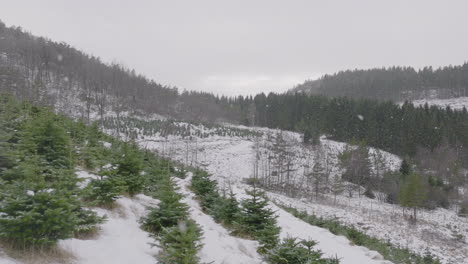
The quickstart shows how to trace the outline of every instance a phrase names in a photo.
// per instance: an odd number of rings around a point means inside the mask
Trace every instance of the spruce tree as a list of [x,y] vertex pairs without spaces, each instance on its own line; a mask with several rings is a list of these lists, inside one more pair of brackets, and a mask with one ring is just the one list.
[[276,264],[337,264],[340,262],[335,259],[330,259],[322,258],[323,253],[319,250],[314,250],[313,247],[318,243],[312,240],[299,240],[299,241],[295,238],[286,238],[273,249],[268,252],[266,256],[267,263]]
[[265,252],[277,245],[280,229],[277,224],[275,212],[268,207],[268,201],[264,192],[259,189],[254,185],[252,189],[245,191],[251,198],[244,199],[241,203],[242,207],[241,210],[240,223],[244,232],[251,235],[260,242],[261,246],[258,252]]
[[424,185],[421,175],[417,173],[411,173],[406,180],[402,187],[400,191],[399,198],[400,204],[405,207],[412,208],[413,210],[413,215],[415,221],[416,219],[417,209],[421,207],[426,199],[427,195],[427,186]]
[[409,163],[408,163],[406,159],[403,159],[403,160],[400,167],[399,171],[403,176],[403,178],[407,178],[405,177],[408,176],[411,172],[411,167]]
[[151,209],[147,216],[143,218],[142,223],[145,230],[155,233],[159,233],[165,228],[176,226],[179,221],[188,217],[188,209],[187,205],[181,202],[183,196],[176,192],[174,185],[170,179],[168,179],[169,182],[163,186],[157,196],[160,201],[159,206]]
[[240,210],[239,203],[236,198],[234,193],[231,190],[228,197],[225,195],[216,200],[214,207],[213,205],[212,213],[217,221],[219,221],[229,226],[238,223],[238,219],[240,215]]
[[76,213],[76,202],[72,196],[68,193],[63,193],[56,191],[52,191],[45,189],[33,191],[34,186],[19,184],[14,184],[3,190],[2,200],[0,203],[0,237],[6,240],[15,246],[23,248],[28,247],[49,247],[55,245],[58,240],[72,237],[78,223],[79,219]]
[[117,167],[116,176],[120,176],[129,194],[132,196],[142,191],[147,181],[147,177],[141,173],[143,168],[142,158],[137,150],[137,146],[126,143],[123,146],[122,155],[119,159],[117,163]]
[[197,255],[198,251],[202,246],[200,241],[201,237],[201,231],[197,224],[192,220],[181,220],[174,226],[163,230],[162,234],[157,236],[160,241],[160,246],[163,250],[158,257],[159,263],[168,264],[199,264],[199,258]]

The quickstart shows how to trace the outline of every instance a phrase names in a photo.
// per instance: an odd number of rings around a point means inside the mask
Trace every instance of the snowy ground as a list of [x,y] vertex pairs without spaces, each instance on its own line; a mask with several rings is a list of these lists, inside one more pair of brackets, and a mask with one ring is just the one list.
[[56,261],[53,255],[47,258],[41,257],[22,261],[8,257],[0,250],[0,264],[43,264],[47,263],[52,264],[61,264],[65,263],[76,264],[115,264],[120,263],[125,264],[129,263],[148,264],[154,264],[159,248],[150,245],[155,241],[149,237],[149,233],[140,229],[139,219],[146,214],[146,206],[156,206],[158,202],[156,200],[144,195],[140,194],[133,198],[121,197],[116,202],[116,207],[111,210],[100,208],[93,208],[98,214],[107,216],[106,222],[101,225],[97,234],[89,238],[78,239],[76,238],[59,241],[58,251],[63,252],[67,257]]
[[[243,178],[248,178],[252,172],[252,142],[240,139],[231,139],[211,138],[198,141],[204,150],[200,152],[199,163],[208,165],[205,168],[214,175],[222,187],[226,186],[231,186],[237,197],[241,199],[246,197],[244,190],[248,187],[241,183]],[[352,245],[346,238],[333,235],[327,230],[309,225],[276,206],[273,204],[269,205],[278,213],[278,223],[282,230],[281,237],[286,237],[291,236],[306,239],[311,238],[319,242],[317,249],[321,250],[329,257],[337,257],[341,259],[341,263],[346,264],[363,264],[390,263],[381,259],[382,257],[376,252],[369,251],[368,249]],[[163,142],[155,142],[157,141],[145,142],[141,141],[148,147],[158,149]],[[181,143],[179,155],[176,150],[174,158],[179,158],[180,161],[184,161],[184,151],[185,149]],[[219,254],[210,250],[206,253],[212,255],[212,260]],[[197,204],[189,203],[193,211],[197,211]],[[210,217],[200,222],[213,221]],[[207,232],[207,226],[202,226],[204,232]],[[205,238],[206,244],[211,244],[210,240]]]
[[78,259],[72,263],[83,264],[122,263],[144,263],[153,264],[155,260],[154,256],[158,253],[159,249],[150,245],[155,241],[149,237],[148,233],[140,229],[139,219],[146,214],[146,206],[157,206],[157,201],[147,196],[140,194],[131,199],[126,197],[121,198],[116,201],[117,209],[109,210],[99,208],[93,209],[100,215],[107,215],[108,218],[106,222],[100,226],[101,229],[95,238],[86,240],[80,239],[71,239],[60,241],[59,247],[70,252]]
[[[333,197],[325,195],[316,201],[300,200],[272,193],[268,193],[271,197],[281,203],[290,204],[300,209],[304,209],[316,215],[331,219],[337,219],[347,225],[354,226],[372,236],[390,241],[394,244],[409,248],[415,252],[423,254],[428,250],[442,259],[444,263],[468,263],[468,248],[465,241],[468,236],[468,220],[457,216],[454,211],[441,209],[433,211],[424,211],[419,214],[420,221],[417,226],[409,225],[399,206],[381,203],[373,199],[355,197],[351,198],[340,194],[335,205]],[[196,159],[192,148],[188,150],[186,141],[174,139],[169,143],[156,138],[141,139],[140,144],[151,149],[171,148],[164,153],[182,162],[194,163],[205,167],[218,181],[221,188],[232,187],[239,198],[245,197],[244,190],[248,187],[241,182],[253,175],[254,159],[254,141],[240,138],[212,137],[197,140]],[[364,248],[353,246],[343,237],[337,237],[325,230],[311,226],[293,217],[288,213],[279,208],[272,205],[279,215],[278,221],[282,229],[282,237],[290,235],[305,238],[312,238],[319,242],[318,248],[325,252],[329,256],[337,255],[342,258],[342,263],[381,263],[376,261],[380,256],[375,252],[369,252]],[[331,146],[331,151],[340,152],[346,144],[322,139],[322,144]],[[395,169],[399,166],[400,160],[397,156],[385,153],[389,168]],[[290,140],[297,141],[299,135],[288,131]],[[268,129],[258,129],[266,133],[275,132]],[[458,234],[464,236],[460,241],[456,238]],[[296,152],[302,151],[298,146]],[[299,156],[308,157],[304,154]]]
[[455,110],[461,110],[464,108],[462,107],[468,108],[468,97],[458,97],[460,98],[442,99],[430,99],[426,100],[426,99],[412,101],[412,103],[416,106],[424,106],[427,102],[429,106],[430,106],[434,105],[439,107],[444,108],[448,106]]
[[[269,193],[270,198],[284,204],[290,205],[328,219],[337,219],[345,224],[354,226],[372,236],[387,240],[422,254],[428,249],[439,257],[446,263],[468,263],[468,248],[465,240],[468,235],[468,221],[457,216],[453,211],[447,210],[426,211],[419,214],[420,221],[417,226],[408,225],[400,207],[382,203],[366,198],[350,198],[339,195],[335,204],[332,197],[325,195],[314,201],[293,199],[279,194]],[[69,262],[80,264],[105,263],[154,263],[158,248],[150,245],[153,241],[148,234],[140,229],[138,221],[145,213],[145,206],[154,205],[158,202],[141,194],[132,199],[124,197],[118,200],[119,207],[113,210],[95,209],[100,215],[106,214],[109,220],[102,225],[98,235],[90,239],[71,239],[60,242],[60,248],[75,257]],[[248,187],[242,180],[253,176],[255,154],[254,149],[255,141],[247,138],[214,136],[190,141],[176,137],[163,138],[149,137],[139,139],[140,146],[155,150],[162,154],[187,164],[205,167],[218,180],[220,188],[231,188],[239,199],[246,198],[245,191]],[[187,187],[190,179],[177,180],[181,192],[185,195],[184,202],[190,206],[191,217],[201,226],[203,233],[203,246],[200,253],[201,261],[226,264],[244,263],[261,264],[262,260],[256,251],[257,242],[234,237],[225,229],[202,211],[194,196]],[[278,213],[278,223],[282,230],[281,238],[290,236],[318,241],[317,249],[322,250],[328,258],[338,256],[343,264],[367,264],[388,263],[376,252],[351,244],[346,238],[334,235],[327,230],[309,225],[271,203],[270,206]],[[289,143],[299,162],[304,162],[313,157],[314,149],[303,148],[300,143],[300,135],[292,132],[283,132],[284,136]],[[322,145],[333,157],[345,148],[346,144],[321,138]],[[387,153],[383,153],[389,168],[394,169],[399,166],[400,160],[397,156]],[[76,175],[84,180],[79,185],[83,187],[96,176],[79,170]],[[274,135],[279,131],[263,128],[249,128],[264,133],[264,140],[273,140],[266,135]],[[22,263],[7,257],[0,250],[0,264]],[[461,241],[455,241],[456,234],[465,235]],[[333,164],[335,173],[339,170],[334,159]],[[371,148],[371,154],[377,151]]]
[[188,177],[183,180],[178,179],[177,183],[180,188],[180,192],[185,195],[183,202],[190,206],[190,210],[191,218],[197,222],[203,231],[202,239],[203,245],[199,255],[201,259],[202,263],[231,264],[235,264],[239,263],[246,264],[258,264],[263,263],[261,257],[256,251],[258,244],[256,241],[248,240],[231,236],[227,230],[222,226],[214,221],[212,217],[202,212],[198,202],[194,198],[194,194],[188,189],[191,177]]

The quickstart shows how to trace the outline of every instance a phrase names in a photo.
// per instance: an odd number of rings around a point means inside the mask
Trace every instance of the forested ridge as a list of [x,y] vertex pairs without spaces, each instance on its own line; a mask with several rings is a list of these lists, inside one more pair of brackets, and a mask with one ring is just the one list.
[[[458,160],[466,162],[467,133],[468,129],[466,109],[459,111],[425,106],[417,108],[407,103],[401,107],[388,101],[378,101],[337,97],[330,98],[300,93],[294,94],[259,94],[255,96],[219,97],[208,93],[192,92],[180,92],[175,88],[161,85],[120,65],[102,63],[99,58],[87,55],[65,43],[57,43],[41,37],[35,37],[19,28],[0,25],[0,89],[15,94],[18,98],[27,99],[36,103],[52,106],[61,99],[61,92],[65,98],[76,94],[67,93],[71,90],[77,91],[78,100],[82,103],[80,116],[85,122],[90,123],[90,115],[94,110],[103,122],[107,111],[113,111],[120,118],[119,113],[126,111],[139,112],[145,114],[163,114],[177,119],[210,122],[220,121],[298,131],[306,134],[306,139],[315,139],[321,134],[325,134],[334,139],[347,142],[362,141],[369,145],[401,155],[415,156],[418,151],[425,149],[431,152],[442,146],[448,146],[456,152]],[[392,84],[400,83],[394,87],[413,87],[412,83],[427,87],[448,85],[452,91],[465,91],[468,65],[451,66],[435,70],[429,67],[417,72],[413,69],[400,67],[362,71],[349,71],[322,77],[320,83],[329,83],[346,90],[348,86],[357,87],[364,91],[350,90],[350,95],[366,96],[364,90],[371,90],[382,96],[389,88],[387,79],[391,79]],[[361,85],[368,82],[369,86]]]
[[[468,131],[468,114],[466,110],[460,111],[454,111],[449,108],[443,109],[428,106],[414,107],[411,103],[406,103],[400,106],[390,102],[381,102],[363,99],[333,98],[321,96],[310,96],[302,94],[271,94],[267,96],[261,94],[252,99],[244,100],[244,123],[274,128],[296,131],[305,133],[306,141],[315,140],[323,134],[340,141],[349,142],[354,141],[358,142],[363,141],[367,144],[403,156],[414,156],[421,147],[432,151],[441,146],[447,144],[456,149],[459,154],[466,153],[468,142],[466,131]],[[249,109],[256,109],[250,116]],[[461,160],[467,156],[460,156]]]
[[424,67],[419,70],[412,67],[400,67],[376,68],[364,70],[349,70],[343,71],[333,74],[327,74],[316,80],[308,80],[292,89],[291,92],[305,92],[309,94],[316,94],[330,96],[346,96],[352,98],[361,98],[381,100],[391,100],[397,102],[429,98],[448,98],[468,96],[468,63],[464,63],[463,65],[447,66],[434,69],[433,67]]
[[210,121],[223,118],[236,119],[234,115],[225,104],[220,104],[221,100],[227,100],[227,98],[218,98],[211,94],[203,92],[183,91],[175,87],[163,85],[119,64],[108,64],[101,61],[99,57],[91,56],[65,43],[59,43],[43,37],[36,37],[18,27],[7,27],[0,20],[0,91],[15,93],[18,98],[46,105],[55,105],[66,97],[75,97],[85,104],[74,111],[84,119],[89,121],[90,112],[98,112],[102,119],[107,110],[119,113],[125,111],[139,111],[145,114],[154,113],[171,116],[180,119]]

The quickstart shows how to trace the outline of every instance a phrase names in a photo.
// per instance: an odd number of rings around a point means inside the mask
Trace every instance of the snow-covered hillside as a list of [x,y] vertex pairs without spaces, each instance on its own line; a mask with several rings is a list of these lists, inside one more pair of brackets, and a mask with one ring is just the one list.
[[[268,192],[270,199],[280,204],[291,205],[296,208],[327,219],[335,219],[346,225],[353,226],[369,235],[409,249],[423,255],[427,250],[436,255],[446,263],[468,263],[468,252],[465,239],[468,235],[468,221],[457,216],[454,211],[442,209],[421,212],[417,226],[408,224],[401,207],[380,202],[376,200],[363,197],[350,198],[340,194],[336,198],[329,194],[322,195],[318,198],[293,198],[275,193]],[[292,153],[296,164],[308,164],[317,158],[318,147],[307,147],[301,144],[301,135],[297,133],[263,128],[253,128],[237,126],[225,126],[240,130],[251,130],[256,133],[246,136],[222,136],[215,134],[199,137],[195,135],[184,137],[179,135],[165,136],[145,136],[141,130],[137,130],[137,142],[142,147],[156,151],[163,155],[189,165],[204,167],[218,182],[220,188],[231,188],[238,199],[247,198],[245,191],[249,187],[244,180],[254,175],[258,156],[258,148],[266,152],[274,143],[280,133]],[[111,209],[93,208],[99,215],[107,215],[108,219],[94,237],[64,240],[59,243],[59,250],[67,256],[65,260],[36,258],[34,262],[29,259],[11,258],[0,252],[0,264],[61,263],[93,264],[102,263],[154,263],[158,248],[150,245],[155,242],[148,233],[140,229],[139,219],[146,214],[146,206],[156,206],[158,201],[143,195],[138,195],[132,199],[124,197],[117,200],[117,208]],[[198,202],[189,188],[190,177],[184,180],[176,179],[180,192],[185,195],[183,200],[190,208],[190,217],[200,225],[203,233],[202,238],[203,246],[199,254],[202,262],[230,264],[245,263],[257,264],[264,263],[262,258],[256,251],[258,242],[232,236],[223,226],[215,222],[211,216],[203,212]],[[353,245],[346,237],[334,235],[328,230],[307,224],[271,202],[270,206],[277,214],[282,238],[291,237],[316,240],[319,244],[315,247],[322,251],[326,257],[338,257],[343,264],[389,264],[379,253],[360,246]],[[350,145],[321,137],[320,146],[330,157],[330,174],[334,177],[340,175],[337,155]],[[370,159],[374,159],[378,152],[385,162],[387,169],[395,170],[400,166],[401,159],[393,154],[370,148]],[[79,170],[76,175],[84,180],[79,184],[83,188],[95,175]],[[204,127],[196,128],[192,123],[193,131],[211,131]],[[115,135],[115,131],[109,129],[107,133]],[[119,137],[127,138],[122,132]],[[297,184],[302,184],[297,177]]]
[[[227,139],[214,138],[199,141],[200,146],[205,149],[201,153],[201,163],[208,164],[206,169],[213,174],[221,186],[231,185],[235,194],[241,199],[246,197],[245,190],[249,187],[242,183],[242,179],[248,177],[252,173],[251,169],[252,151],[252,142],[240,139]],[[317,249],[321,250],[329,257],[333,257],[338,256],[344,264],[370,263],[389,263],[380,259],[382,258],[377,252],[373,252],[361,247],[351,245],[346,238],[333,235],[329,231],[319,228],[311,226],[291,215],[273,204],[269,205],[276,211],[279,217],[278,222],[282,230],[281,235],[283,238],[292,236],[307,239],[311,238],[319,242]],[[150,148],[157,149],[162,146],[157,142],[154,141],[145,146]],[[210,244],[210,237],[204,237],[204,243]],[[203,219],[198,218],[199,224],[205,226]],[[183,161],[184,155],[174,157]],[[206,254],[220,254],[215,252],[210,251]],[[225,263],[240,263],[234,259],[234,261]],[[191,204],[193,209],[199,205]],[[206,226],[203,230],[206,232]],[[141,144],[145,144],[142,140]]]
[[427,99],[415,100],[411,102],[416,106],[423,106],[427,103],[430,106],[437,106],[442,108],[446,108],[448,105],[451,109],[456,110],[461,110],[465,107],[466,108],[468,108],[468,97],[458,97],[460,98],[440,99]]
[[[442,209],[420,212],[420,220],[417,227],[408,223],[401,207],[384,203],[364,197],[358,197],[350,198],[344,195],[339,195],[336,200],[330,195],[323,195],[318,200],[295,199],[269,192],[270,197],[280,203],[291,205],[327,219],[336,219],[349,226],[353,226],[370,235],[390,242],[401,247],[406,247],[420,254],[425,254],[428,250],[439,257],[445,263],[468,263],[468,250],[464,241],[468,234],[468,221],[456,215],[455,211]],[[222,137],[215,136],[196,140],[196,144],[188,144],[186,140],[173,138],[169,144],[166,139],[156,138],[144,138],[139,140],[141,146],[157,150],[166,149],[165,153],[172,158],[188,164],[204,166],[218,181],[221,188],[232,187],[239,198],[245,197],[244,190],[249,187],[242,182],[253,175],[256,154],[254,148],[256,143],[254,139]],[[379,257],[376,252],[370,252],[364,248],[353,246],[343,237],[337,237],[326,230],[310,226],[272,204],[272,208],[277,211],[283,238],[289,235],[314,239],[319,242],[318,248],[325,252],[329,256],[337,255],[342,258],[342,263],[374,263]],[[300,135],[292,132],[283,132],[284,136],[297,154],[298,159],[306,160],[312,157],[308,152],[313,150],[305,148],[299,144]],[[345,148],[346,144],[321,138],[321,144],[331,152],[337,154]],[[389,153],[383,152],[388,168],[396,170],[402,161],[396,156]],[[276,135],[279,131],[263,128],[252,129],[263,133],[265,138],[269,135]],[[335,173],[339,171],[336,158],[332,163]],[[379,150],[370,149],[372,159],[372,153]]]

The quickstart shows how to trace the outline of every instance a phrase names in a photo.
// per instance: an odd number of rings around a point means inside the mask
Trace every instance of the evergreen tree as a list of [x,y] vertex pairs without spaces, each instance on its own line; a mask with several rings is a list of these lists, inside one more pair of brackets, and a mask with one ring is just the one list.
[[411,167],[409,163],[408,163],[406,159],[403,159],[403,160],[400,167],[399,171],[404,177],[405,179],[411,172]]
[[336,259],[330,259],[322,258],[323,254],[320,250],[314,250],[313,248],[317,243],[312,240],[301,240],[299,241],[295,238],[286,238],[277,246],[273,249],[268,252],[266,256],[267,263],[276,264],[337,264],[340,262]]
[[125,190],[124,183],[117,177],[107,177],[102,179],[96,180],[98,179],[93,179],[86,187],[83,191],[83,197],[87,200],[91,202],[91,204],[101,206],[110,206],[116,199],[120,197],[121,193]]
[[143,167],[142,158],[137,150],[137,146],[126,143],[123,146],[122,155],[117,162],[117,167],[116,176],[120,176],[122,180],[126,189],[131,196],[142,191],[147,181],[147,177],[141,173]]
[[64,239],[72,237],[79,221],[76,210],[74,198],[68,193],[63,193],[53,190],[28,190],[28,185],[13,184],[3,189],[4,193],[0,203],[0,238],[5,239],[13,245],[23,248],[28,247],[49,247],[54,245],[60,239]]
[[241,202],[242,207],[241,210],[240,224],[244,232],[251,235],[260,242],[261,246],[258,251],[263,253],[277,245],[280,229],[277,225],[275,212],[268,207],[268,201],[265,195],[265,193],[254,186],[254,187],[246,192],[250,197]]
[[[37,145],[37,154],[42,155],[51,165],[55,167],[66,168],[72,168],[72,153],[70,137],[69,136],[64,128],[60,126],[50,118],[45,118],[45,120],[38,119],[41,121],[33,123],[33,125],[38,125],[36,132],[35,130],[34,140]],[[40,124],[38,122],[44,122],[45,123]]]
[[402,187],[400,191],[399,200],[401,205],[405,207],[412,208],[413,210],[413,215],[415,221],[416,219],[417,209],[422,206],[427,197],[427,188],[424,184],[421,175],[417,173],[411,173]]
[[197,255],[198,251],[202,246],[200,241],[201,237],[201,231],[197,224],[192,220],[182,220],[178,222],[176,226],[164,229],[162,234],[157,237],[160,241],[160,246],[163,250],[158,257],[159,263],[166,264],[199,264],[199,258]]
[[191,188],[192,188],[195,194],[201,197],[201,205],[204,210],[212,210],[213,206],[215,205],[216,201],[220,199],[220,196],[217,190],[217,184],[216,180],[210,179],[210,175],[206,172],[201,170],[197,170],[192,178],[191,184]]
[[236,198],[234,194],[231,189],[229,196],[224,196],[217,199],[213,208],[212,213],[217,221],[220,221],[226,225],[230,226],[234,224],[238,224],[238,219],[240,215],[240,210],[239,203]]
[[187,205],[181,202],[182,195],[177,193],[173,183],[168,179],[169,182],[166,183],[158,193],[157,197],[160,201],[158,207],[152,208],[146,217],[144,217],[142,221],[144,229],[150,232],[157,233],[161,232],[165,228],[174,227],[182,219],[186,219],[188,216],[188,209]]

